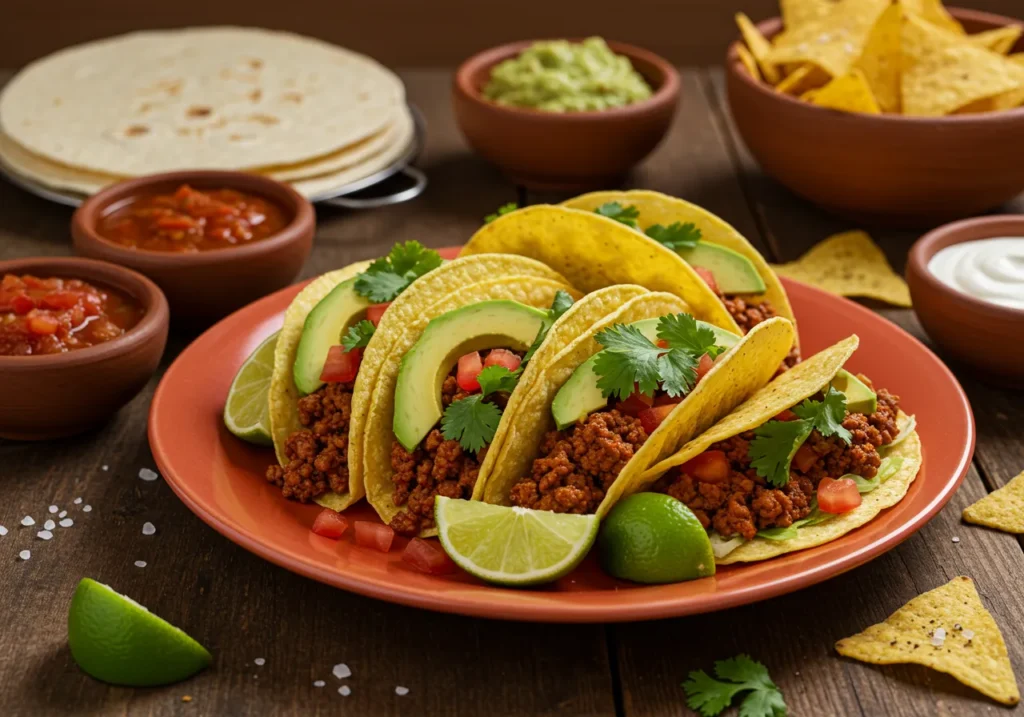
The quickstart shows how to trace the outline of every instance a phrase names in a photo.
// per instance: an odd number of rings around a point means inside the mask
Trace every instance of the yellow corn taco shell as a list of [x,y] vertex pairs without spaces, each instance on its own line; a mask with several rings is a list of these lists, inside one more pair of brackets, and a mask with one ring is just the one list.
[[545,263],[566,277],[574,285],[586,293],[617,284],[636,284],[653,291],[665,291],[684,299],[695,317],[737,334],[739,328],[722,303],[693,269],[678,254],[646,236],[616,221],[589,211],[560,206],[534,205],[508,213],[485,225],[473,235],[461,252],[462,256],[484,253],[504,253],[530,257]]

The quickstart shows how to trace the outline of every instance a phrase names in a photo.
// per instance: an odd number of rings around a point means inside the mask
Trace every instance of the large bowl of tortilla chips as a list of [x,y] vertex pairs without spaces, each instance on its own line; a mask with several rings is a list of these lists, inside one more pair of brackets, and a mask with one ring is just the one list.
[[[794,192],[831,211],[863,221],[909,227],[926,227],[993,209],[1024,191],[1024,164],[1018,150],[1024,146],[1024,96],[1024,60],[1024,41],[1015,28],[1023,22],[994,14],[951,8],[945,28],[914,12],[907,0],[894,4],[872,0],[844,0],[823,5],[848,9],[845,17],[814,16],[810,0],[782,2],[784,17],[764,21],[755,27],[765,42],[759,44],[751,24],[730,48],[725,62],[729,103],[738,131],[763,169]],[[988,38],[1003,39],[979,51]]]

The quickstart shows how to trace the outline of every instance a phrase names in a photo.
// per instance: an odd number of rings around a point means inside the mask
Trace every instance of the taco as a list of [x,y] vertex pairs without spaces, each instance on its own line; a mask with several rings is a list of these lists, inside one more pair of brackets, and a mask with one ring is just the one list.
[[678,296],[662,292],[649,292],[628,300],[564,348],[539,369],[528,389],[513,394],[505,410],[509,423],[503,445],[482,485],[482,497],[486,502],[559,512],[605,514],[649,466],[671,455],[690,438],[702,432],[768,382],[791,347],[794,337],[792,325],[782,318],[767,320],[743,337],[694,319]]
[[283,496],[304,502],[311,500],[340,512],[365,495],[363,461],[365,428],[371,409],[374,389],[394,346],[420,334],[431,316],[447,311],[452,301],[470,302],[486,296],[506,297],[535,306],[547,306],[558,291],[576,292],[561,276],[543,264],[523,257],[486,255],[443,262],[438,254],[412,241],[397,245],[386,258],[356,264],[321,276],[303,289],[288,307],[276,347],[269,396],[271,434],[279,463],[267,468],[266,480],[282,489]]
[[901,411],[899,399],[883,388],[875,389],[867,376],[850,374],[842,368],[859,344],[855,334],[786,371],[703,434],[686,444],[678,453],[646,470],[636,488],[664,492],[686,503],[709,532],[718,564],[758,561],[829,542],[872,520],[879,512],[900,502],[922,466],[921,442],[914,429],[915,419]]

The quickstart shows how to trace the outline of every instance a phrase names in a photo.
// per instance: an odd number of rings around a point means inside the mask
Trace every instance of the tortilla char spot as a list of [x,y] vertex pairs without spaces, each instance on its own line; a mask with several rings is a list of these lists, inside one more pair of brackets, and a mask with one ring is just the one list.
[[61,105],[63,100],[59,97],[55,97],[53,101],[53,105],[56,107]]
[[176,133],[180,136],[189,136],[192,132],[192,130],[186,127],[178,127]]
[[248,61],[249,66],[254,70],[260,70],[263,66],[263,61],[259,59],[253,58]]
[[288,92],[283,95],[283,101],[293,102],[297,104],[302,102],[303,96],[301,92],[293,91],[295,92]]
[[279,124],[281,120],[273,115],[265,114],[254,114],[249,117],[251,121],[266,125],[274,125]]
[[212,108],[205,106],[200,106],[199,105],[190,107],[187,111],[187,116],[191,118],[201,118],[210,116],[213,112]]
[[370,98],[370,93],[366,92],[367,91],[363,91],[358,94],[358,100],[361,102],[367,102]]
[[257,89],[250,92],[248,96],[251,102],[257,103],[261,100],[262,96],[262,90]]
[[137,137],[145,135],[149,133],[149,127],[145,125],[130,125],[125,131],[125,137]]

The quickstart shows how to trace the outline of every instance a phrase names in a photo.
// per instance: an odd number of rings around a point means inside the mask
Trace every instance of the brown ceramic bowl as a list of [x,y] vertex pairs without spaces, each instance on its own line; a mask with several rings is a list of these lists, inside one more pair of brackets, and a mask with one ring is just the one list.
[[1024,237],[1024,215],[1004,215],[969,219],[942,226],[925,235],[914,244],[909,255],[906,273],[915,312],[930,337],[952,357],[981,369],[981,377],[1016,386],[1024,386],[1024,310],[1005,307],[977,299],[947,286],[927,270],[928,263],[938,251],[953,244],[995,237]]
[[[311,250],[315,226],[314,210],[309,202],[288,185],[266,177],[242,172],[195,170],[145,176],[114,184],[87,199],[73,215],[72,234],[76,253],[129,267],[153,279],[166,294],[175,324],[204,327],[252,301],[288,285],[295,280]],[[96,230],[97,221],[112,207],[136,196],[173,191],[185,183],[197,189],[229,188],[260,195],[284,209],[291,218],[290,223],[276,235],[241,246],[183,254],[129,248],[103,238]]]
[[[1024,190],[1024,166],[1018,149],[1024,145],[1024,108],[994,113],[927,118],[847,113],[818,107],[781,93],[750,76],[739,62],[736,42],[727,50],[726,71],[729,102],[735,123],[748,148],[766,171],[793,191],[826,209],[860,220],[896,226],[929,228],[945,221],[977,214],[1008,201]],[[971,10],[951,9],[970,34],[1020,22],[1009,18]],[[781,19],[775,18],[757,25],[770,38],[782,29]],[[1024,39],[1017,44],[1016,51],[1024,50]]]
[[469,145],[482,156],[496,165],[516,183],[533,189],[576,191],[614,186],[636,164],[649,154],[661,141],[667,132],[678,103],[680,84],[678,73],[666,60],[644,49],[617,42],[607,42],[613,52],[627,57],[655,92],[649,99],[623,107],[600,111],[558,113],[504,106],[484,99],[481,93],[495,65],[519,54],[535,41],[520,41],[486,50],[466,60],[458,69],[454,77],[453,100],[455,117]]
[[54,276],[97,282],[121,290],[139,302],[145,312],[139,323],[119,338],[94,346],[59,354],[32,356],[0,356],[0,437],[18,440],[39,440],[63,437],[79,433],[99,425],[131,400],[146,384],[156,369],[163,354],[167,338],[169,315],[167,300],[155,283],[135,272],[109,263],[79,258],[25,258],[0,262],[0,276],[6,273],[31,274],[44,278]]

